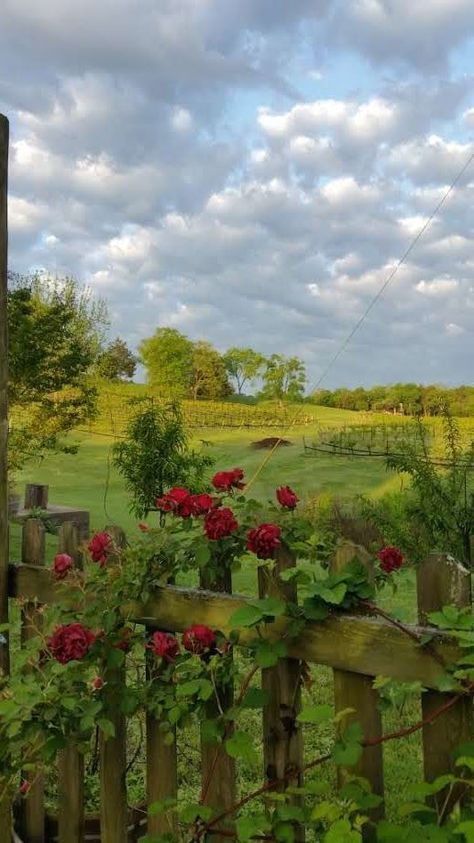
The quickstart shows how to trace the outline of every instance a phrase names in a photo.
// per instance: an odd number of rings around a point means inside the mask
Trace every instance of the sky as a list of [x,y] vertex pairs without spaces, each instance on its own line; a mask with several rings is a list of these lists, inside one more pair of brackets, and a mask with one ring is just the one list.
[[[237,345],[304,358],[314,386],[474,148],[474,2],[468,0],[83,0],[0,0],[0,109],[11,121],[10,190],[10,269],[72,275],[108,301],[112,336],[121,335],[134,349],[159,326],[172,326],[194,339],[208,339],[221,350]],[[406,381],[471,384],[474,337],[474,163],[322,383],[326,387]]]

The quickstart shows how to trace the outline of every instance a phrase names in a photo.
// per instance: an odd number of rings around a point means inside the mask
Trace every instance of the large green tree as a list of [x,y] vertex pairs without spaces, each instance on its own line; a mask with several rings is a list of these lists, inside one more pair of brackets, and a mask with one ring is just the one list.
[[193,367],[193,343],[176,329],[163,327],[157,329],[154,335],[147,339],[143,340],[139,348],[140,357],[147,370],[148,383],[166,397],[182,398],[188,395],[191,387]]
[[224,361],[228,374],[235,384],[238,394],[241,395],[245,384],[250,383],[256,379],[261,373],[266,363],[266,359],[263,355],[248,347],[231,347],[224,355]]
[[203,398],[213,400],[224,398],[230,395],[233,391],[228,379],[226,367],[223,358],[215,348],[209,342],[199,341],[193,345],[192,364],[192,374],[190,392],[192,399]]
[[306,381],[306,371],[304,363],[297,357],[288,357],[278,354],[273,354],[267,362],[265,371],[263,375],[264,387],[261,394],[263,398],[281,401],[297,401],[303,398]]
[[132,379],[135,373],[137,362],[137,358],[128,347],[125,341],[118,337],[113,342],[109,343],[99,356],[97,363],[97,371],[100,376],[108,380],[117,381]]
[[10,275],[7,301],[7,313],[9,337],[9,393],[11,424],[9,447],[9,467],[12,472],[20,468],[31,457],[40,456],[48,449],[69,449],[60,436],[94,414],[97,395],[88,377],[100,353],[107,324],[106,308],[102,302],[95,300],[89,290],[81,287],[73,278],[55,279],[36,275],[27,277]]

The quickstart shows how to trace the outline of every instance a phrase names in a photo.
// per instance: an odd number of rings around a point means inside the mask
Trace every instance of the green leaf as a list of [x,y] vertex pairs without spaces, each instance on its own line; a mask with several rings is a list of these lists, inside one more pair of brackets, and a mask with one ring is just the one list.
[[271,827],[268,818],[263,814],[252,814],[254,815],[239,818],[235,824],[237,839],[242,843],[248,843],[254,835],[263,833],[270,830]]
[[250,688],[245,695],[242,701],[242,706],[246,708],[262,708],[267,705],[270,699],[270,696],[268,692],[259,688]]
[[333,824],[324,836],[324,843],[361,843],[362,839],[361,833],[351,828],[350,822],[346,819],[340,819]]
[[256,761],[258,757],[255,747],[255,742],[253,737],[245,732],[237,730],[225,743],[227,753],[233,758],[240,759],[250,762]]
[[325,704],[317,705],[305,706],[297,717],[297,720],[302,723],[320,724],[332,720],[334,716],[334,714],[332,706]]
[[176,807],[176,799],[168,797],[163,800],[152,802],[148,807],[148,814],[151,816],[158,816],[163,814]]
[[287,654],[287,647],[283,641],[277,641],[273,642],[265,640],[258,643],[256,647],[256,660],[258,665],[263,668],[276,666],[280,658],[284,658]]
[[115,726],[113,722],[105,718],[100,718],[97,720],[97,724],[103,733],[106,738],[115,737]]
[[205,567],[209,562],[211,558],[211,550],[207,542],[202,542],[194,545],[194,554],[196,562],[199,568]]
[[464,835],[466,843],[474,843],[474,820],[468,820],[460,823],[453,833],[457,835]]
[[187,806],[181,810],[180,809],[179,816],[181,822],[188,824],[194,823],[196,819],[200,818],[206,822],[210,820],[213,814],[213,810],[211,807],[200,804],[193,804]]
[[303,613],[308,620],[315,621],[323,621],[328,617],[329,613],[327,606],[316,598],[306,598],[303,603]]
[[261,610],[252,604],[246,604],[234,612],[230,619],[230,625],[233,630],[241,627],[251,627],[263,621],[263,614]]
[[253,601],[252,605],[260,610],[264,618],[269,618],[278,617],[285,614],[287,605],[284,601],[271,597],[263,598],[257,601]]

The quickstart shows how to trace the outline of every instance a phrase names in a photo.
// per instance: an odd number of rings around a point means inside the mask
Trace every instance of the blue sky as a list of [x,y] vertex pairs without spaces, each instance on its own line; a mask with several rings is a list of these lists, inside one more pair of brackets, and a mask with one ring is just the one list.
[[[474,147],[474,5],[471,0],[202,0],[48,0],[4,0],[0,33],[0,108],[11,120],[10,268],[73,275],[109,302],[112,335],[123,335],[134,348],[160,325],[172,325],[195,339],[207,338],[222,350],[231,345],[252,345],[265,353],[299,354],[305,361],[314,384]],[[473,166],[325,381],[326,386],[412,380],[451,383],[471,382],[474,323]]]

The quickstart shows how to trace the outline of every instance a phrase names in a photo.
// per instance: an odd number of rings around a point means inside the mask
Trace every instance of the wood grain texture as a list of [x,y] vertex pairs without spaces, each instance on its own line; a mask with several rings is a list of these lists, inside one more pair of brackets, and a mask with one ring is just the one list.
[[[127,843],[128,812],[126,778],[126,717],[115,703],[121,699],[122,690],[125,686],[126,676],[125,666],[104,671],[105,690],[111,710],[110,719],[114,723],[115,735],[107,738],[100,732],[99,744],[100,762],[100,805],[101,843]],[[104,528],[112,537],[117,548],[124,546],[126,542],[125,532],[113,524]],[[113,557],[109,557],[108,564],[113,564]]]
[[[308,624],[303,634],[290,645],[289,654],[296,658],[362,674],[382,675],[404,682],[420,681],[426,688],[436,688],[443,670],[432,654],[422,649],[401,631],[382,619],[345,615],[335,615],[323,622]],[[147,626],[181,633],[192,623],[203,623],[227,633],[231,631],[230,619],[233,613],[247,602],[247,598],[234,595],[216,595],[201,591],[170,586],[156,588],[154,595],[145,605],[136,603],[123,606],[123,615]],[[47,603],[55,602],[57,595],[54,582],[49,572],[22,565],[10,565],[9,592],[11,596],[19,596]],[[458,658],[460,649],[449,636],[440,631],[434,642],[435,649],[448,663]],[[264,635],[274,639],[285,634],[285,620],[269,625]],[[243,632],[240,640],[243,647],[252,637],[252,633]],[[425,630],[420,626],[412,626],[414,630],[422,634]]]
[[[359,723],[365,738],[380,738],[383,733],[383,724],[376,691],[372,688],[375,674],[369,668],[371,664],[367,661],[367,676],[350,671],[335,669],[334,674],[334,695],[336,712],[350,708],[354,710],[344,721],[344,727],[353,722]],[[363,749],[360,759],[356,765],[350,768],[349,774],[364,777],[370,783],[373,794],[384,797],[383,749],[382,745]],[[373,564],[370,556],[364,548],[350,543],[344,543],[338,548],[331,564],[331,571],[340,572],[354,559],[362,563],[372,577],[373,575]],[[363,831],[364,840],[376,840],[374,827],[366,825]],[[368,812],[371,819],[376,820],[383,816],[383,806]],[[347,778],[347,771],[339,768],[338,773],[339,785]]]
[[[0,624],[8,623],[8,569],[9,547],[8,505],[7,443],[8,439],[8,388],[7,325],[7,276],[8,242],[7,208],[8,170],[9,124],[7,118],[0,114]],[[11,826],[11,810],[8,800],[3,800],[0,804],[0,840],[8,840]],[[9,647],[8,643],[0,647],[0,673],[4,675],[9,672]],[[0,777],[0,789],[2,783]]]
[[[209,743],[201,739],[201,770],[203,803],[219,812],[232,807],[236,801],[236,773],[235,760],[228,755],[224,747]],[[219,574],[210,575],[205,571],[201,572],[201,587],[216,593],[223,593],[230,594],[232,590],[232,582],[231,571],[227,568],[223,568]],[[216,684],[216,690],[222,710],[230,708],[233,702],[233,687]],[[217,702],[213,697],[207,705],[207,715],[210,720],[218,715],[218,707]],[[228,724],[228,735],[230,736],[233,726]],[[216,836],[217,843],[225,838]]]
[[[147,806],[168,799],[177,800],[178,788],[176,730],[173,731],[173,743],[166,743],[164,739],[164,733],[160,728],[160,720],[147,713],[146,722]],[[174,809],[156,816],[149,812],[147,831],[149,836],[169,833],[177,835],[178,831],[177,813]],[[153,672],[152,657],[148,657],[147,674],[151,679]]]
[[[303,784],[304,751],[302,730],[297,720],[301,707],[302,662],[295,658],[284,658],[279,660],[276,667],[262,669],[262,689],[267,692],[269,701],[263,710],[264,774],[266,781],[281,779],[287,781],[278,789],[283,790],[289,785],[299,787]],[[272,571],[264,567],[259,568],[259,596],[263,598],[269,596],[282,599],[293,603],[297,603],[297,589],[295,583],[284,583],[279,578],[279,573],[295,566],[295,561],[286,549],[281,548]],[[304,827],[299,823],[294,828],[296,841],[304,840]],[[290,804],[303,805],[302,796],[294,796],[290,798]]]
[[[30,843],[45,843],[44,775],[42,771],[30,772],[24,775],[31,783],[31,788],[26,799],[22,803],[22,818],[21,823],[25,838]],[[22,559],[24,563],[34,566],[43,566],[45,559],[45,529],[41,520],[31,519],[24,524],[22,532]],[[35,603],[26,603],[22,609],[21,640],[23,644],[37,635],[37,631],[42,629],[43,617]]]
[[[419,618],[423,623],[427,623],[429,613],[441,609],[448,604],[461,608],[471,605],[471,579],[470,572],[451,557],[440,554],[431,554],[417,569],[417,590]],[[450,771],[454,771],[453,752],[462,743],[473,740],[474,732],[473,703],[471,696],[461,700],[452,708],[423,729],[423,743],[424,773],[426,781],[432,781],[438,776]],[[423,718],[427,717],[444,703],[449,696],[432,690],[422,694],[422,708]],[[452,797],[446,801],[445,810],[449,811],[459,795],[459,792],[453,792]],[[447,793],[443,791],[434,798],[440,808],[444,805]]]
[[[58,843],[83,843],[84,837],[84,757],[72,742],[65,749],[60,751],[58,755]],[[75,561],[76,566],[82,567],[82,556],[79,550],[78,533],[76,525],[68,521],[60,527],[58,538],[58,552],[69,554]]]

